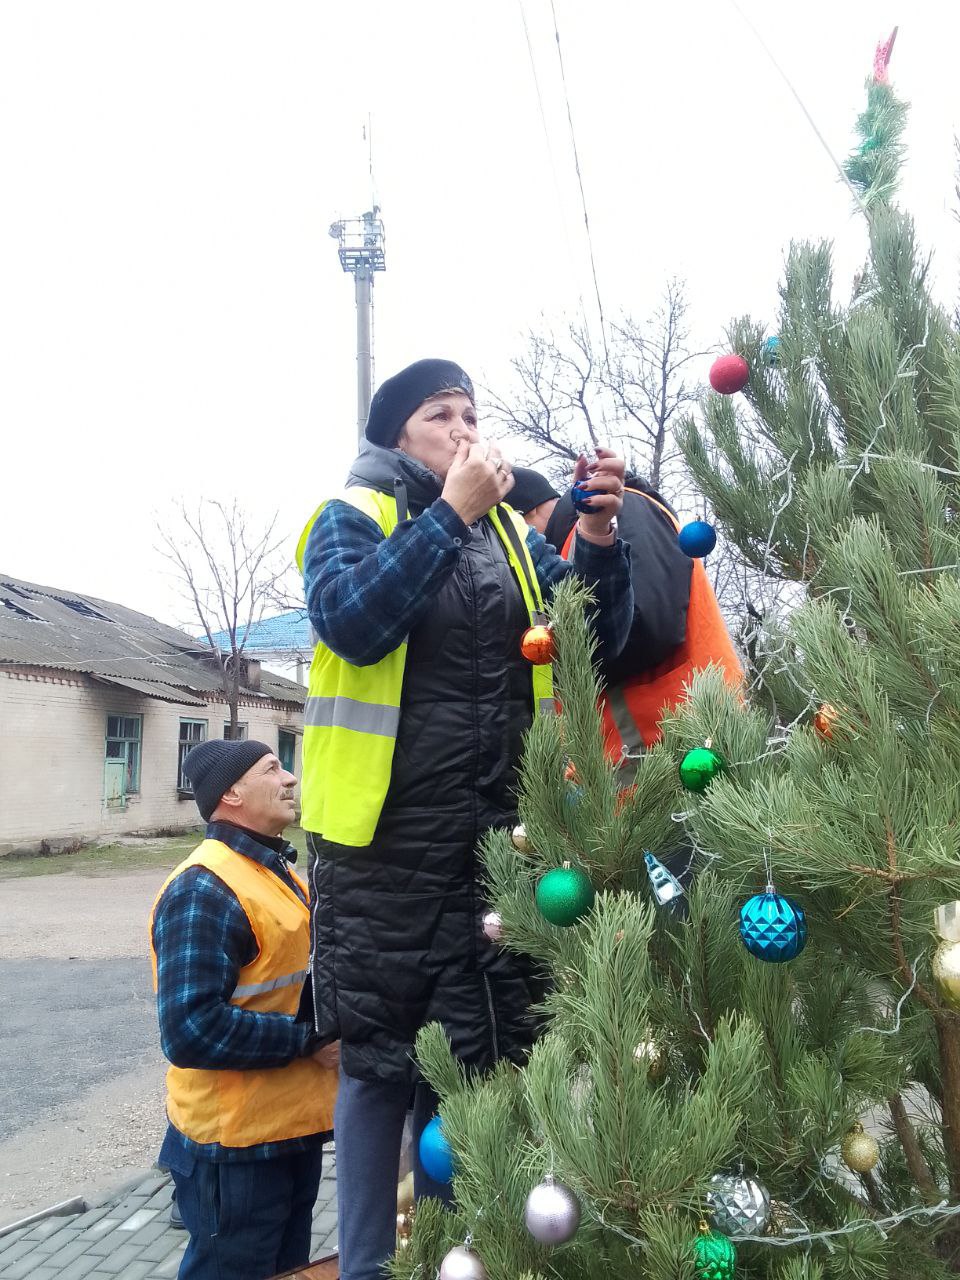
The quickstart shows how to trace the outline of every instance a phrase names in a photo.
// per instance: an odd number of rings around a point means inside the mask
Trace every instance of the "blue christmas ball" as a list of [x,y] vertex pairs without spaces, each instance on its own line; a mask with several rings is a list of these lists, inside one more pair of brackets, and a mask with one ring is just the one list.
[[799,904],[776,892],[766,892],[751,897],[740,909],[740,935],[748,951],[760,960],[778,964],[793,959],[803,950],[808,934],[804,911]]
[[694,520],[683,526],[678,534],[678,543],[681,550],[688,556],[692,558],[702,558],[709,554],[716,545],[717,537],[715,529],[704,520]]
[[578,480],[571,488],[571,499],[576,510],[582,513],[590,513],[595,510],[590,500],[593,497],[600,496],[603,491],[595,491],[587,488],[588,480]]
[[419,1144],[419,1154],[422,1167],[433,1180],[440,1183],[449,1183],[453,1176],[453,1153],[443,1131],[442,1121],[439,1116],[433,1116],[422,1132]]
[[769,337],[765,340],[763,348],[764,360],[768,365],[775,366],[780,363],[780,348],[781,344],[779,336],[774,335]]

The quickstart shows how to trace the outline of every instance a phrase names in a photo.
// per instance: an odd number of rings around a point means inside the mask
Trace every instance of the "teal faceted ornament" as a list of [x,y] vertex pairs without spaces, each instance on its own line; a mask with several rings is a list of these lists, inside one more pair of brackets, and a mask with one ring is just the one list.
[[768,884],[765,892],[751,897],[740,909],[740,935],[748,951],[757,958],[768,963],[782,963],[793,959],[803,950],[807,937],[807,925],[802,907],[792,900],[776,892],[772,884]]
[[706,1223],[701,1223],[700,1230],[693,1243],[696,1272],[698,1280],[732,1280],[735,1274],[736,1252],[733,1244],[726,1236],[709,1230]]
[[763,355],[765,363],[769,366],[777,366],[780,362],[780,350],[781,342],[779,336],[773,335],[766,339],[763,346]]

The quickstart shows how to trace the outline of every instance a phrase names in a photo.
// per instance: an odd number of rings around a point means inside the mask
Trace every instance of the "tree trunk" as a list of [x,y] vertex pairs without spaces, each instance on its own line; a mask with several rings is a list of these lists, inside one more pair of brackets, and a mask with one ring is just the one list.
[[948,1167],[950,1195],[954,1201],[960,1199],[960,1022],[955,1014],[941,1010],[934,1015],[938,1041],[942,1086],[942,1125],[944,1148]]

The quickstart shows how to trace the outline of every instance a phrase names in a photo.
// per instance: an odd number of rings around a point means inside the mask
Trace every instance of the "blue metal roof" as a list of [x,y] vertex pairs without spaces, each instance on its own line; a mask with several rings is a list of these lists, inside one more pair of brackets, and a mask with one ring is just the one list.
[[[244,650],[252,654],[259,650],[271,650],[310,651],[313,647],[309,620],[305,610],[294,610],[266,619],[252,625]],[[214,643],[224,650],[229,649],[229,634],[224,631],[212,634]],[[238,638],[241,642],[244,638],[245,628],[241,628]]]

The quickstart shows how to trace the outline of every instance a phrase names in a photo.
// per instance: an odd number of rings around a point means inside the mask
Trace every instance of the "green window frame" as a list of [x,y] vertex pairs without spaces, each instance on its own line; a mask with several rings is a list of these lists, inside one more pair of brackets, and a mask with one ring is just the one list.
[[105,761],[123,761],[125,765],[125,781],[124,794],[129,795],[139,794],[140,788],[142,745],[142,715],[107,714],[105,729]]

